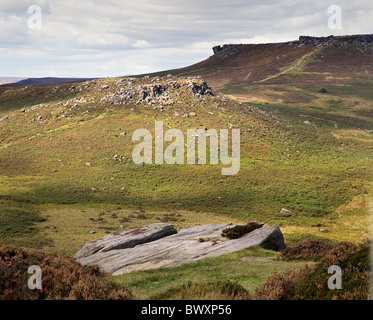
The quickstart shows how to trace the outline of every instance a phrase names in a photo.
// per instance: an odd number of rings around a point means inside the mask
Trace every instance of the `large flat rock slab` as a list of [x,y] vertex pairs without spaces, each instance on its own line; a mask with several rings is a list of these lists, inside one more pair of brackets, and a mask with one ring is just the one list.
[[116,275],[141,270],[169,267],[173,267],[207,258],[237,251],[253,246],[260,246],[264,248],[277,251],[285,248],[285,245],[282,233],[277,226],[271,225],[255,230],[239,238],[230,240],[221,237],[222,230],[228,227],[235,227],[231,224],[207,224],[209,225],[196,226],[183,229],[177,234],[170,235],[154,241],[137,245],[133,247],[106,251],[101,250],[93,254],[76,259],[84,265],[97,265],[104,271]]
[[173,225],[165,223],[158,223],[150,225],[144,227],[128,229],[108,235],[102,238],[88,242],[75,254],[75,259],[81,259],[97,253],[106,252],[113,250],[117,250],[134,247],[140,244],[151,242],[170,235],[177,233],[177,231]]

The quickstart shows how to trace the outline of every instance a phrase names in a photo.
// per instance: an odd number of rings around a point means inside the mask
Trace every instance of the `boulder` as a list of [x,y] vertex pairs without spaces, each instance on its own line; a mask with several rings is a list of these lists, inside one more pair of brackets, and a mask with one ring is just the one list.
[[[154,225],[141,228],[122,231],[114,243],[110,240],[116,235],[109,235],[92,243],[86,245],[76,254],[76,259],[84,265],[98,265],[101,270],[116,275],[141,270],[169,267],[173,267],[207,258],[237,251],[253,246],[260,246],[267,249],[279,251],[285,248],[283,236],[278,226],[272,225],[266,226],[248,233],[237,239],[229,240],[221,236],[223,230],[228,227],[234,227],[234,224],[208,224],[181,229],[179,233],[161,237],[154,241],[144,238],[143,235],[148,231],[154,229]],[[136,246],[133,241],[128,247],[128,233],[138,236]],[[175,233],[172,226],[168,225],[169,230]]]
[[293,213],[289,210],[285,208],[282,208],[280,212],[281,212],[283,216],[291,216],[292,214]]
[[139,228],[126,229],[103,237],[102,239],[93,240],[85,244],[75,255],[75,259],[81,259],[92,255],[98,253],[134,247],[140,244],[147,243],[177,233],[176,229],[171,224],[163,223],[154,224]]

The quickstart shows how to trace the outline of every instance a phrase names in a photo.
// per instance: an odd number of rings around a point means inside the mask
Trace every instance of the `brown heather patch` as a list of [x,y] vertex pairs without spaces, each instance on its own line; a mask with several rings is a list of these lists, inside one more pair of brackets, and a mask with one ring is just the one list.
[[[282,274],[275,274],[269,277],[261,287],[257,290],[255,300],[365,300],[368,298],[369,282],[369,277],[371,270],[371,266],[369,262],[369,249],[370,243],[367,242],[358,246],[347,242],[343,242],[331,246],[329,250],[325,250],[329,245],[322,246],[319,242],[318,249],[318,254],[324,253],[324,257],[318,264],[311,268],[307,266],[299,271],[295,272],[290,270]],[[327,285],[328,280],[331,275],[327,272],[328,268],[333,265],[338,265],[342,270],[342,290],[330,290]],[[297,247],[305,247],[304,242]]]
[[264,223],[259,223],[254,221],[250,221],[243,225],[238,225],[232,228],[225,228],[222,232],[222,236],[227,238],[230,239],[235,239],[239,238],[244,235],[262,227]]
[[282,251],[283,259],[287,261],[296,260],[312,260],[316,261],[324,257],[328,253],[332,250],[333,244],[329,241],[324,240],[320,239],[305,239],[294,244],[288,247]]
[[[0,300],[108,300],[127,300],[132,299],[131,293],[124,288],[105,279],[96,266],[90,267],[82,267],[81,265],[65,255],[57,253],[49,254],[38,252],[29,252],[15,246],[2,246],[0,249]],[[31,265],[38,265],[42,271],[42,290],[30,290],[26,284],[30,275],[26,272]]]

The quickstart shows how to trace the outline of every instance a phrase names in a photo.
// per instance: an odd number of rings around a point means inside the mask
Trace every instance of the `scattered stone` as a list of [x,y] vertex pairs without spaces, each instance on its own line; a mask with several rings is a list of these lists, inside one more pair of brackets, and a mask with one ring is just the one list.
[[289,210],[285,208],[282,208],[280,212],[281,212],[283,216],[291,216],[292,214],[293,213]]
[[116,154],[112,157],[118,162],[122,162],[125,158],[123,156]]
[[330,232],[326,229],[320,228],[322,229],[320,229],[318,230],[323,233],[327,233]]
[[154,83],[155,81],[159,81],[159,78],[152,79],[153,84],[144,84],[133,86],[133,81],[124,82],[121,79],[120,84],[120,88],[116,88],[115,92],[112,92],[101,98],[101,102],[109,102],[113,104],[121,104],[126,105],[131,103],[153,105],[157,105],[170,106],[174,104],[174,100],[169,89],[178,89],[182,87],[186,87],[190,89],[192,94],[201,98],[202,95],[214,95],[213,90],[204,82],[200,80],[194,79],[187,82],[184,82],[168,80],[166,84]]

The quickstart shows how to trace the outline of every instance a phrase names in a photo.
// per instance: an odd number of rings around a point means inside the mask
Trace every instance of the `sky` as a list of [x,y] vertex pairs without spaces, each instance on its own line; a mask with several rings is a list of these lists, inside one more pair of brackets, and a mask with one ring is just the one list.
[[[212,46],[228,43],[254,43],[277,42],[296,40],[301,35],[319,36],[373,33],[373,0],[344,0],[339,1],[311,0],[263,0],[259,1],[245,0],[130,0],[0,0],[0,76],[17,77],[108,77],[141,74],[187,66],[205,59],[212,55]],[[341,29],[332,29],[328,23],[334,13],[328,11],[329,5],[338,5],[341,9]]]

